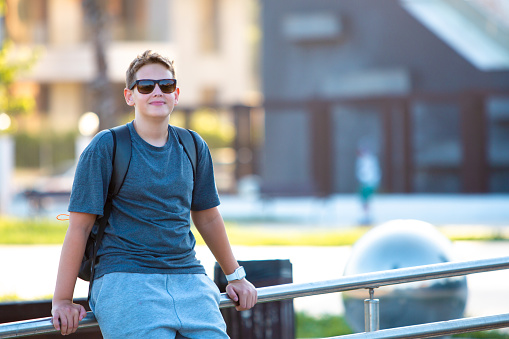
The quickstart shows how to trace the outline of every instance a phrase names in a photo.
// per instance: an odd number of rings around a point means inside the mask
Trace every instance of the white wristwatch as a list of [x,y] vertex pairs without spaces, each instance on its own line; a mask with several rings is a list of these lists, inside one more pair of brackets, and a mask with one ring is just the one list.
[[226,278],[228,282],[235,280],[239,280],[243,279],[246,275],[245,271],[243,267],[244,266],[239,266],[232,274],[226,275]]

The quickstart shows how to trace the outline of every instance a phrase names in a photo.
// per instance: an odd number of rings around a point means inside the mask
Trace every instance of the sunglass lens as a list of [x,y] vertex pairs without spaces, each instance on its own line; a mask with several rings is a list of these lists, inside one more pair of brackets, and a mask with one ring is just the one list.
[[139,92],[143,94],[147,94],[151,93],[154,89],[155,85],[155,82],[154,81],[146,80],[144,81],[139,81],[137,85],[138,89]]
[[176,83],[176,81],[168,79],[169,80],[162,80],[159,82],[159,86],[162,92],[167,93],[171,93],[175,91]]

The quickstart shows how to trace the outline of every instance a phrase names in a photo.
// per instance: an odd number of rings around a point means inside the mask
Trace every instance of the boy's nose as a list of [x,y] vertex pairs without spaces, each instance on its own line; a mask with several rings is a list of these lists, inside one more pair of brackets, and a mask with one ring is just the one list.
[[153,93],[157,95],[162,95],[163,93],[160,88],[159,85],[160,84],[155,84],[155,89],[154,87]]

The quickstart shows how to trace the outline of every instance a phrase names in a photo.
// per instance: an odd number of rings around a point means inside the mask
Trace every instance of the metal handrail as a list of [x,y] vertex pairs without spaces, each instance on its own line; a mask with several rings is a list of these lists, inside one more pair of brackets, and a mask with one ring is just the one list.
[[509,314],[501,314],[499,315],[467,318],[444,321],[387,329],[380,330],[372,332],[366,332],[326,338],[329,339],[382,339],[400,339],[425,338],[449,335],[454,334],[489,330],[509,327]]
[[[444,278],[505,269],[509,269],[509,257],[502,257],[498,258],[494,258],[460,262],[451,262],[426,265],[382,271],[373,272],[355,275],[347,276],[332,280],[297,284],[287,284],[265,287],[257,289],[259,302],[265,302],[281,300],[314,295],[368,288],[375,288],[384,286],[426,280]],[[232,301],[224,294],[221,295],[220,307],[230,307],[234,305]]]
[[[287,284],[258,288],[258,299],[260,303],[314,295],[385,286],[418,281],[451,277],[505,269],[509,269],[509,257],[502,257],[461,262],[452,262],[419,266],[347,276],[333,280],[296,284]],[[51,323],[51,317],[1,324],[0,325],[0,338],[10,338],[52,332],[56,332]],[[80,327],[96,326],[97,322],[91,311],[80,323]],[[231,307],[235,305],[224,292],[220,298],[220,308]],[[346,335],[340,338],[348,338]],[[382,331],[368,333],[377,333]]]

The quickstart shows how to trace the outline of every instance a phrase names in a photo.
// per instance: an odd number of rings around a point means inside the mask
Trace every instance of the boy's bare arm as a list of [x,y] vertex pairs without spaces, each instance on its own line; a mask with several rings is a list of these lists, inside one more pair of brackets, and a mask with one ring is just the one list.
[[[195,225],[225,274],[232,274],[239,266],[239,265],[233,254],[226,232],[223,220],[217,207],[201,211],[192,211],[191,214]],[[257,291],[249,281],[245,279],[230,281],[226,289],[231,299],[238,303],[236,309],[240,311],[252,308],[257,303]]]
[[69,225],[62,248],[55,290],[53,298],[52,306],[53,326],[64,335],[73,333],[77,330],[78,324],[86,315],[85,309],[81,305],[73,303],[73,294],[79,270],[83,256],[87,240],[96,219],[96,215],[84,213],[70,212]]

